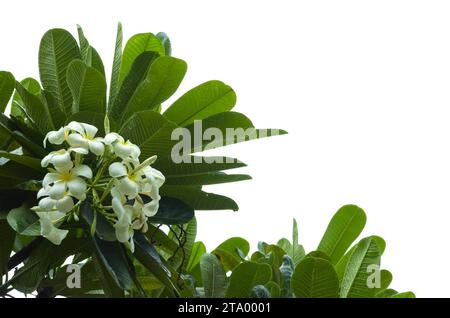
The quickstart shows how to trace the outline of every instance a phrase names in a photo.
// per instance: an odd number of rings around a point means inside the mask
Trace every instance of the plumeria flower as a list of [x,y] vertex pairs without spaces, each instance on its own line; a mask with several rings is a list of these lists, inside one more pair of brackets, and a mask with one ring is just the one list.
[[83,178],[92,179],[92,171],[87,165],[76,165],[75,167],[71,168],[62,167],[64,168],[56,167],[55,171],[47,174],[44,178],[43,183],[43,187],[48,189],[49,197],[55,200],[60,200],[68,193],[76,198],[83,201],[85,197],[85,192],[87,188],[87,184]]
[[140,190],[140,183],[142,179],[142,175],[134,172],[129,162],[114,162],[109,167],[109,173],[111,177],[118,179],[117,188],[120,192],[126,195],[131,199],[134,199],[138,194]]
[[132,220],[136,213],[134,207],[127,205],[123,205],[119,198],[112,198],[112,204],[113,210],[117,217],[117,221],[114,225],[116,236],[119,242],[126,243],[132,252],[134,252],[134,248],[133,235],[134,233],[132,224]]
[[153,199],[155,200],[159,200],[159,188],[163,185],[165,181],[165,177],[164,176],[160,171],[149,166],[148,166],[143,169],[143,170],[146,180],[145,184],[143,186],[143,190],[141,193],[145,194],[149,196]]
[[80,147],[90,151],[99,157],[103,154],[104,150],[103,138],[99,137],[95,137],[98,130],[95,126],[83,123],[79,123],[74,121],[69,123],[67,127],[73,132],[68,135],[67,140],[71,147]]
[[122,159],[132,158],[133,159],[138,159],[141,153],[139,147],[132,143],[128,139],[127,141],[121,136],[116,133],[110,133],[105,136],[104,140],[105,144],[112,146],[115,154]]
[[46,238],[54,244],[56,245],[60,245],[62,241],[67,235],[69,231],[65,230],[58,229],[54,224],[59,220],[64,217],[64,213],[54,211],[56,212],[36,212],[40,219],[41,231],[41,235]]
[[39,208],[45,211],[52,211],[56,210],[65,213],[70,211],[74,207],[74,203],[73,198],[68,194],[70,193],[66,191],[61,198],[57,199],[50,198],[49,187],[43,188],[38,192],[37,198],[43,198],[39,202]]
[[61,145],[67,138],[69,130],[68,127],[61,127],[60,129],[56,131],[52,131],[48,132],[43,141],[44,147],[46,147],[46,144],[47,140],[51,143],[57,145]]
[[50,163],[56,167],[65,168],[71,168],[73,165],[71,154],[73,152],[80,154],[84,154],[84,155],[88,153],[88,151],[82,148],[69,148],[68,150],[64,149],[63,149],[56,151],[51,152],[46,156],[42,159],[41,164],[42,167],[48,167]]

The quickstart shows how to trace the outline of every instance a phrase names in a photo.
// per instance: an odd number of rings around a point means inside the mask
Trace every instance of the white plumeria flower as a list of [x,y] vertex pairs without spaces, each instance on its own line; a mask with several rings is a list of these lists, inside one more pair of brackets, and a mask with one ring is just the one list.
[[44,147],[46,147],[46,144],[47,140],[51,143],[57,145],[61,145],[66,139],[67,141],[68,131],[69,133],[68,127],[61,127],[60,129],[56,131],[52,131],[48,132],[43,141]]
[[143,205],[142,210],[146,217],[151,217],[157,214],[159,207],[159,203],[160,197],[159,194],[157,198],[153,198],[150,202]]
[[67,127],[74,132],[68,135],[67,140],[71,147],[80,147],[90,151],[96,155],[100,156],[104,153],[104,149],[103,138],[99,137],[95,137],[98,130],[95,126],[83,123],[79,123],[74,121],[69,123]]
[[142,176],[132,171],[132,167],[128,163],[116,162],[109,165],[109,173],[111,177],[118,179],[117,188],[120,192],[126,195],[131,199],[134,199],[138,194],[140,190],[140,183],[142,179]]
[[132,223],[133,218],[136,213],[134,207],[127,205],[123,205],[119,198],[112,198],[112,206],[118,220],[114,225],[116,236],[119,242],[123,243],[127,243],[131,251],[134,252],[134,248],[133,235],[134,233]]
[[46,174],[43,181],[43,187],[46,188],[48,187],[48,193],[50,197],[55,200],[60,200],[64,197],[67,192],[71,195],[80,200],[84,200],[85,196],[85,192],[87,188],[87,185],[85,181],[82,177],[89,179],[93,178],[92,177],[92,170],[88,166],[84,165],[77,165],[72,168],[62,168],[56,167],[56,171]]
[[41,235],[46,238],[54,244],[56,245],[60,245],[62,241],[67,235],[69,231],[59,229],[53,224],[66,215],[60,212],[54,212],[37,212],[40,219],[41,231]]
[[165,181],[165,177],[164,176],[160,171],[149,166],[148,166],[143,169],[143,172],[145,176],[145,180],[143,185],[142,186],[142,191],[141,193],[145,194],[155,200],[159,200],[159,188],[163,185]]
[[37,198],[45,197],[39,201],[39,207],[44,211],[52,211],[56,210],[65,213],[70,211],[74,207],[74,203],[73,199],[68,192],[65,192],[62,198],[58,199],[52,199],[49,195],[49,188],[42,188],[38,193]]
[[73,165],[71,154],[73,152],[81,154],[86,154],[89,152],[88,151],[82,148],[70,148],[67,150],[63,149],[56,151],[51,152],[46,156],[42,159],[41,164],[42,167],[48,167],[49,164],[53,164],[55,167],[66,168],[71,168]]
[[129,141],[130,140],[125,141],[123,137],[116,133],[110,133],[105,136],[104,140],[105,144],[112,146],[115,154],[122,159],[132,158],[133,159],[138,159],[141,153],[139,147]]

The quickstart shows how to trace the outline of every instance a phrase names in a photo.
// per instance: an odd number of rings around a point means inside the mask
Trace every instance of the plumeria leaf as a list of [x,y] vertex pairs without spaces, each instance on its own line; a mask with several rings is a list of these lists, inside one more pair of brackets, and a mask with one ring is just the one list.
[[269,282],[272,275],[270,266],[266,264],[260,264],[252,262],[242,262],[239,266],[235,268],[230,278],[230,282],[225,297],[228,298],[247,298],[249,297],[254,286],[259,285],[263,285]]
[[173,122],[180,126],[187,126],[191,124],[196,120],[201,120],[222,112],[230,111],[234,106],[236,102],[236,95],[231,87],[219,81],[208,81],[192,89],[186,93],[176,101],[164,112],[164,116]]
[[55,96],[59,108],[69,115],[72,107],[72,96],[66,81],[67,68],[72,60],[82,58],[76,41],[68,31],[61,29],[51,29],[43,37],[40,44],[39,55],[39,68],[40,76],[43,87]]
[[0,112],[3,113],[14,91],[15,84],[15,80],[14,77],[11,73],[3,71],[0,71]]
[[6,220],[0,220],[0,240],[2,248],[0,250],[0,277],[1,277],[8,272],[7,265],[13,248],[16,232],[10,226]]
[[40,225],[38,216],[25,205],[11,210],[8,214],[7,220],[10,226],[19,234],[29,236],[40,236]]
[[194,209],[182,201],[181,200],[169,197],[162,197],[159,203],[159,208],[157,214],[153,216],[148,218],[148,222],[159,224],[183,224],[187,222],[194,217]]
[[201,257],[200,261],[201,277],[202,275],[205,297],[212,298],[223,298],[227,289],[228,283],[228,279],[226,273],[219,260],[214,254],[205,254]]

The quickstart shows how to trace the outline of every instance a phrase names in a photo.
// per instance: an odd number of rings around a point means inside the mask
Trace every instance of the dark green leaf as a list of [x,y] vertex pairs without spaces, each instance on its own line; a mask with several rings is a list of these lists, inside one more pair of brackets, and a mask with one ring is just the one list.
[[163,224],[182,224],[186,223],[194,217],[194,210],[190,206],[186,204],[182,201],[178,199],[167,197],[162,197],[159,203],[159,208],[157,214],[153,216],[148,218],[148,221],[152,223]]
[[222,266],[220,262],[215,255],[211,254],[205,254],[200,258],[200,263],[201,275],[203,280],[203,284],[205,295],[205,297],[212,298],[223,298],[225,294],[228,284],[228,279],[225,271]]
[[245,262],[236,267],[231,275],[229,287],[226,293],[226,298],[247,298],[249,297],[254,286],[259,285],[263,285],[270,281],[271,277],[271,269],[269,265],[265,264],[261,264],[250,262]]
[[39,217],[25,205],[21,206],[21,207],[13,209],[8,213],[7,220],[10,226],[18,233],[22,235],[31,236],[40,236],[40,228]]
[[14,91],[15,84],[15,80],[13,75],[11,73],[3,71],[0,71],[0,112],[2,113],[4,112],[9,101]]
[[7,266],[13,246],[15,238],[15,233],[13,229],[9,225],[6,220],[0,220],[0,240],[1,244],[0,255],[0,282],[2,276],[8,272]]
[[122,57],[122,27],[121,23],[118,23],[114,55],[112,69],[110,85],[110,91],[108,103],[108,109],[111,108],[114,103],[116,97],[119,90],[119,80],[120,72]]

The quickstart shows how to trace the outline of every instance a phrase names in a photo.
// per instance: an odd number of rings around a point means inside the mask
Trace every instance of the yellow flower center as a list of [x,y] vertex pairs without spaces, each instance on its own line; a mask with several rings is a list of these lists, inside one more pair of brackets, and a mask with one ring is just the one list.
[[69,172],[65,172],[60,174],[60,178],[62,181],[66,181],[66,182],[71,180],[72,178],[72,174]]

